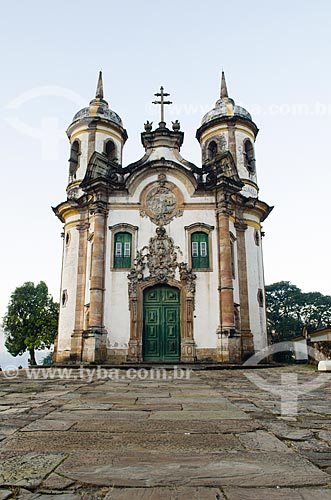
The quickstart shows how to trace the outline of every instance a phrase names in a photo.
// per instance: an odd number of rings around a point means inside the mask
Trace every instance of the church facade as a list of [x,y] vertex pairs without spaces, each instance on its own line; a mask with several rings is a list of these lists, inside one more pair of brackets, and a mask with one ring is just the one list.
[[164,120],[164,106],[170,103],[162,87],[156,95],[161,109],[161,121],[156,129],[147,121],[141,138],[145,153],[140,160],[127,166],[122,164],[122,155],[127,136],[120,117],[110,109],[103,95],[102,76],[100,72],[95,100],[77,113],[67,131],[70,144],[69,177],[66,200],[53,209],[64,226],[59,332],[55,344],[55,363],[172,363],[187,362],[240,363],[267,345],[265,294],[261,235],[261,225],[272,209],[258,197],[254,144],[258,130],[249,113],[228,96],[225,78],[222,73],[220,97],[212,110],[204,116],[196,135],[201,147],[201,165],[197,166],[183,158],[180,153],[184,135],[177,120],[168,128]]

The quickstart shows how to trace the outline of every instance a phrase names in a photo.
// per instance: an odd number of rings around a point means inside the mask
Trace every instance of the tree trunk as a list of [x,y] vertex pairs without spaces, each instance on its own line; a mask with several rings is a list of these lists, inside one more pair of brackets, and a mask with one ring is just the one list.
[[29,349],[30,359],[30,365],[33,366],[37,365],[35,357],[35,352],[33,348],[31,349]]

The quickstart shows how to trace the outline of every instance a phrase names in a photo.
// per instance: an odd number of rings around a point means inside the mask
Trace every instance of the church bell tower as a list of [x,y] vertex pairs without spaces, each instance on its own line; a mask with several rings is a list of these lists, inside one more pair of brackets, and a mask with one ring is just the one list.
[[102,73],[100,70],[95,97],[88,106],[77,112],[67,130],[67,134],[70,144],[69,170],[67,190],[67,199],[53,210],[64,225],[64,244],[63,253],[59,326],[60,334],[57,339],[55,358],[57,362],[68,361],[104,361],[106,356],[106,341],[107,331],[104,324],[103,312],[104,290],[104,261],[108,202],[106,190],[97,188],[82,189],[82,182],[87,176],[87,170],[93,154],[100,154],[109,165],[121,166],[123,147],[127,139],[127,133],[118,114],[111,110],[104,97]]

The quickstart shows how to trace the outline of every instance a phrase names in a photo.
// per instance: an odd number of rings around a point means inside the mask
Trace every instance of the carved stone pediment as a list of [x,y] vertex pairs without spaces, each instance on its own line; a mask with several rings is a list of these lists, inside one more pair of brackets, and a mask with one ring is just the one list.
[[129,297],[136,296],[138,284],[143,281],[156,281],[160,283],[165,283],[169,280],[175,280],[177,269],[179,280],[188,287],[188,292],[193,296],[195,292],[195,285],[196,275],[188,267],[186,263],[178,262],[177,251],[181,250],[174,245],[173,239],[168,236],[164,227],[160,226],[156,228],[156,235],[150,238],[149,247],[144,247],[138,252],[134,262],[134,266],[131,270],[128,276],[129,284]]
[[123,170],[121,166],[117,162],[109,160],[104,153],[94,152],[91,157],[90,161],[89,161],[86,173],[81,185],[83,189],[87,188],[96,182],[102,182],[114,188],[118,188],[122,187],[124,181]]
[[236,165],[230,152],[226,151],[218,155],[212,160],[205,163],[204,167],[207,173],[206,179],[206,183],[210,185],[218,184],[221,180],[223,182],[227,179],[242,184],[239,177]]

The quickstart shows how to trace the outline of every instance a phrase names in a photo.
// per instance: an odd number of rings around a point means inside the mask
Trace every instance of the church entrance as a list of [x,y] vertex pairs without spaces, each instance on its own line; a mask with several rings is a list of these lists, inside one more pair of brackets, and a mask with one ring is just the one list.
[[143,297],[143,357],[144,361],[153,362],[180,362],[180,293],[179,289],[165,285],[157,285],[144,290]]

